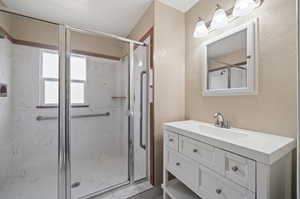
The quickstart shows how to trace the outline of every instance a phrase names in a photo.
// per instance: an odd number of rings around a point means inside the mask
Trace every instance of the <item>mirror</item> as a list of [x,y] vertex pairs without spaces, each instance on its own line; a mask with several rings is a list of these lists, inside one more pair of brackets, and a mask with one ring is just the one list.
[[226,95],[241,95],[254,94],[256,93],[255,70],[256,66],[255,55],[255,29],[256,23],[252,21],[251,23],[240,26],[209,41],[205,42],[204,47],[205,47],[204,80],[204,95],[209,96],[213,96],[217,95],[221,96]]

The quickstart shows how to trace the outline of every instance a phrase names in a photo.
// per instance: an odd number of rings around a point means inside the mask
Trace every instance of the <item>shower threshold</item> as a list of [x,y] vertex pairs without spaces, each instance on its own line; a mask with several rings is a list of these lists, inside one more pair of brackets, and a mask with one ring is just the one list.
[[77,199],[107,199],[118,198],[127,199],[151,189],[153,186],[150,182],[145,179],[143,179],[131,185],[129,181],[121,183],[117,185],[109,187],[103,190],[89,194],[85,196],[80,197]]

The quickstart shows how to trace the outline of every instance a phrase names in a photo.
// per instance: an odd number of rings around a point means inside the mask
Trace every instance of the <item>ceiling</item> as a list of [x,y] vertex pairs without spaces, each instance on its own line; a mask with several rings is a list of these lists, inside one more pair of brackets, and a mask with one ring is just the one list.
[[180,11],[185,13],[186,12],[191,8],[197,3],[198,3],[199,0],[159,0],[160,2],[165,4],[176,9],[180,10]]
[[153,0],[2,0],[7,7],[18,11],[24,14],[28,14],[34,17],[66,24],[71,25],[75,27],[92,29],[127,37],[136,24]]

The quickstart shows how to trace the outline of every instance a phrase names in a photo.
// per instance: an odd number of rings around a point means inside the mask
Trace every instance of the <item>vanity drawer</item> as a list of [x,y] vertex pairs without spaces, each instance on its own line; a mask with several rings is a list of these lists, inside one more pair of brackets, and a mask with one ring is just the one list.
[[256,191],[256,185],[255,187],[256,177],[256,165],[255,161],[246,158],[227,152],[225,154],[225,176],[229,179],[249,189],[254,192]]
[[199,176],[197,189],[197,193],[204,199],[255,199],[255,193],[254,193],[249,190],[230,181],[208,169],[200,165],[199,170]]
[[167,152],[167,159],[166,166],[169,171],[178,179],[184,183],[186,185],[195,190],[197,183],[198,178],[197,180],[198,174],[197,176],[198,169],[198,165],[197,163],[187,159],[183,156],[178,153],[171,150],[166,150]]
[[168,148],[178,151],[178,146],[179,138],[178,134],[170,132],[171,131],[165,131],[165,143]]
[[225,166],[224,151],[217,149],[214,147],[210,145],[182,136],[180,136],[179,139],[179,152],[180,152],[190,158],[211,169],[212,169],[221,174],[224,174]]

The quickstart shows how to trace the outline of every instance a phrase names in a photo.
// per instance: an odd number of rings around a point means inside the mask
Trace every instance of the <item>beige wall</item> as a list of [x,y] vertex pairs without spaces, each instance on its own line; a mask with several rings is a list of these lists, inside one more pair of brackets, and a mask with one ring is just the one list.
[[162,124],[167,121],[182,120],[185,118],[185,54],[185,19],[184,14],[155,0],[153,4],[152,3],[129,35],[128,38],[135,40],[140,40],[144,34],[154,27],[154,80],[155,84],[154,95],[154,118],[155,122],[154,126],[155,130],[154,140],[155,144],[155,184],[161,184],[163,175],[162,171],[163,159],[163,143]]
[[[145,12],[134,27],[130,32],[127,38],[138,41],[153,27],[154,27],[154,3],[151,3]],[[127,45],[125,45],[123,49],[123,54],[124,56],[127,55],[129,50]]]
[[[206,39],[193,39],[192,34],[197,16],[205,17],[214,8],[216,1],[208,0],[203,0],[188,12],[186,16],[187,40],[187,87],[186,91],[187,97],[187,115],[189,119],[193,119],[211,122],[213,121],[212,114],[217,111],[223,112],[226,118],[232,121],[232,125],[236,127],[262,131],[280,135],[296,137],[296,76],[297,70],[296,57],[296,1],[292,0],[288,1],[280,0],[265,1],[263,5],[254,13],[252,17],[259,17],[259,29],[258,33],[259,41],[259,95],[251,96],[225,97],[202,97],[202,70],[201,53],[203,49],[200,46],[203,41],[221,32],[210,34]],[[230,25],[232,27],[248,19],[244,18]],[[231,6],[233,1],[228,1]]]
[[140,40],[143,36],[148,31],[154,26],[154,3],[152,3],[143,15],[139,20],[138,22],[132,30],[128,36],[129,39],[136,40]]
[[184,13],[183,13],[165,5],[155,1],[154,10],[155,8],[154,45],[154,66],[155,74],[154,72],[155,92],[154,96],[155,108],[155,159],[156,183],[161,183],[163,175],[162,173],[163,163],[162,159],[163,151],[163,144],[162,123],[170,121],[183,120],[185,119],[185,22]]
[[128,48],[128,44],[123,43],[123,42],[105,37],[95,36],[79,33],[73,32],[71,35],[71,41],[72,49],[81,50],[85,51],[98,53],[112,56],[117,57],[122,57],[123,55],[123,47]]
[[3,13],[0,12],[0,25],[5,31],[10,32],[11,28],[11,22],[10,15]]
[[[278,0],[264,1],[264,4],[250,16],[242,18],[228,26],[228,28],[212,33],[207,37],[202,39],[194,39],[192,35],[196,20],[200,16],[204,18],[210,14],[215,8],[216,0],[203,0],[194,6],[186,15],[186,46],[187,50],[186,71],[186,102],[187,119],[191,119],[212,122],[214,121],[212,116],[214,112],[220,112],[224,113],[226,119],[230,120],[234,127],[261,131],[284,136],[296,137],[297,127],[297,89],[297,55],[296,40],[297,36],[296,23],[296,0]],[[202,79],[203,66],[201,60],[204,59],[201,54],[203,50],[201,47],[202,42],[212,37],[244,22],[255,17],[259,18],[258,32],[259,54],[259,64],[258,73],[259,85],[258,94],[253,96],[213,97],[206,97],[202,96]],[[233,5],[234,1],[223,1],[227,8]]]
[[0,6],[6,7],[6,5],[0,0]]
[[11,14],[11,29],[10,33],[13,38],[16,39],[35,42],[40,43],[51,45],[58,45],[59,30],[59,26],[57,25],[30,19],[25,17],[13,16]]
[[[0,26],[4,28],[8,32],[9,32],[14,39],[22,40],[40,43],[50,45],[54,45],[58,46],[59,26],[39,21],[17,16],[7,15],[1,14],[0,17]],[[121,57],[124,46],[122,42],[105,37],[94,36],[76,32],[72,32],[71,37],[71,41],[72,49],[81,50],[96,53],[108,55],[116,57]]]

